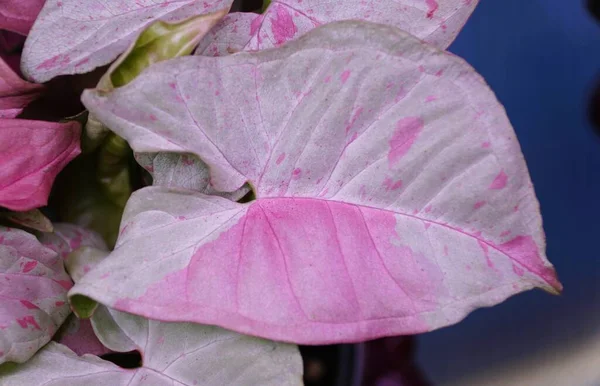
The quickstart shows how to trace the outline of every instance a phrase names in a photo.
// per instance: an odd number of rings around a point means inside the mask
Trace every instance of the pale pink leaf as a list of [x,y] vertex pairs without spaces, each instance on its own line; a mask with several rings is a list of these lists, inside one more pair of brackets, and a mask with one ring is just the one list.
[[70,294],[85,295],[114,308],[156,319],[214,324],[244,333],[280,340],[312,344],[364,340],[382,336],[423,332],[458,322],[475,308],[494,305],[514,294],[537,286],[556,293],[562,288],[545,254],[545,244],[538,204],[515,134],[500,104],[479,75],[461,59],[441,51],[396,28],[366,22],[342,22],[325,25],[278,49],[222,57],[218,60],[200,56],[183,58],[154,66],[129,85],[107,94],[89,91],[82,96],[85,106],[139,152],[178,152],[195,154],[209,166],[211,187],[229,192],[248,182],[255,189],[257,200],[242,205],[218,197],[160,187],[146,188],[134,193],[126,208],[116,249],[77,284]]
[[13,119],[0,119],[0,205],[9,209],[19,211],[28,210],[46,205],[49,193],[56,175],[74,158],[80,153],[80,125],[76,122],[61,123]]
[[72,350],[78,355],[90,354],[97,355],[101,355],[112,352],[100,342],[96,336],[91,323],[90,319],[79,319],[75,314],[71,314],[65,323],[61,327],[53,339],[55,341],[66,346]]
[[39,82],[44,82],[58,75],[72,74],[89,72],[95,68],[109,63],[128,48],[142,30],[155,21],[175,22],[197,15],[214,12],[230,7],[232,0],[125,0],[117,1],[83,0],[66,1],[62,0],[47,0],[26,41],[22,61],[22,71],[29,78]]
[[0,4],[0,29],[3,29],[15,32],[23,35],[27,35],[46,0],[3,0]]
[[0,58],[0,118],[13,118],[20,114],[24,107],[39,96],[44,86],[27,82],[23,80]]
[[22,230],[0,227],[0,318],[0,364],[9,361],[22,363],[27,360],[39,349],[48,342],[70,313],[67,297],[67,291],[73,284],[64,269],[62,258],[54,251],[45,247],[32,235]]
[[205,386],[238,385],[293,386],[302,384],[302,360],[296,346],[245,336],[213,326],[205,326],[189,323],[161,323],[101,307],[96,314],[94,328],[101,340],[116,351],[139,350],[143,359],[142,367],[131,369],[122,369],[91,355],[79,357],[62,345],[51,343],[28,362],[2,374],[3,386],[18,386],[26,384],[33,379],[40,384],[51,381],[62,386],[80,386],[85,378],[85,385],[95,386],[116,385],[159,385]]
[[240,51],[251,51],[275,47],[301,36],[319,25],[342,20],[359,20],[375,22],[397,27],[429,43],[445,49],[452,43],[477,5],[478,0],[355,0],[337,1],[315,0],[273,0],[265,12],[260,15],[253,13],[233,13],[225,17],[200,44],[196,52],[202,55],[221,56]]

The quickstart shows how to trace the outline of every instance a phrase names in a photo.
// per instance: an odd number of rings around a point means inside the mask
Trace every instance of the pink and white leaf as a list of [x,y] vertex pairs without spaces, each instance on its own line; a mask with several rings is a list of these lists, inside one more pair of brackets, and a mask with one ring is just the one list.
[[93,320],[95,330],[102,341],[116,351],[139,350],[143,359],[142,367],[131,369],[123,369],[91,355],[78,356],[62,345],[51,343],[28,362],[3,374],[3,386],[13,386],[22,385],[33,379],[40,384],[46,382],[68,386],[80,386],[83,378],[89,386],[120,385],[170,385],[174,384],[187,386],[240,385],[293,386],[302,384],[302,360],[296,346],[245,336],[213,326],[205,326],[189,323],[162,323],[100,307]]
[[86,295],[113,308],[156,319],[214,324],[243,333],[297,343],[319,344],[366,340],[382,336],[420,333],[458,322],[475,308],[494,305],[514,294],[537,286],[555,293],[562,288],[547,258],[539,206],[515,134],[501,105],[479,75],[461,59],[441,51],[396,28],[365,22],[338,22],[321,27],[278,49],[214,58],[194,56],[155,65],[130,84],[107,94],[88,90],[82,98],[88,109],[132,145],[135,152],[177,152],[194,154],[209,166],[211,187],[220,191],[233,191],[247,182],[255,189],[257,199],[245,205],[217,197],[162,187],[145,188],[133,194],[126,208],[116,249],[74,287],[70,294]]
[[43,246],[33,235],[18,229],[0,227],[0,299],[0,364],[9,361],[21,363],[27,360],[38,350],[48,342],[70,313],[70,309],[67,300],[67,291],[73,284],[64,269],[62,258],[54,251]]
[[477,5],[478,0],[355,0],[337,1],[315,0],[273,0],[265,12],[260,15],[253,13],[233,13],[226,16],[200,44],[196,52],[201,55],[222,56],[241,51],[253,51],[275,47],[297,38],[318,26],[332,22],[346,20],[359,20],[380,23],[397,27],[431,44],[443,49],[447,48],[458,34]]
[[57,174],[74,158],[80,153],[80,125],[76,122],[61,123],[13,119],[0,119],[0,206],[17,211],[25,211],[46,205],[52,184]]
[[88,247],[93,248],[99,251],[108,251],[106,244],[99,234],[91,230],[77,225],[65,223],[55,223],[53,233],[44,233],[39,237],[42,244],[58,253],[68,264],[68,255],[77,250],[82,247]]
[[29,78],[38,82],[45,82],[58,75],[85,73],[109,63],[126,50],[144,28],[158,20],[170,22],[180,21],[193,16],[215,12],[231,6],[232,0],[214,0],[210,1],[194,0],[125,0],[117,1],[85,0],[66,1],[60,0],[47,0],[32,29],[25,44],[22,61],[22,71]]
[[20,114],[25,106],[38,97],[43,89],[42,85],[30,83],[23,80],[0,58],[0,118],[13,118]]

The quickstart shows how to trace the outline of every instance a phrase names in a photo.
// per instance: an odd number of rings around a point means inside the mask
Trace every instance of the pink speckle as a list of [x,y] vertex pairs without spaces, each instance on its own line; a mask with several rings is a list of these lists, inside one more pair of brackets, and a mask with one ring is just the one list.
[[331,76],[329,75],[325,77],[323,82],[325,83],[329,83],[331,80]]
[[351,71],[349,70],[344,70],[340,76],[340,79],[342,83],[346,83],[346,82],[349,78],[351,74]]
[[483,251],[486,258],[487,265],[491,268],[494,268],[494,264],[491,260],[489,256],[489,245],[483,241],[478,239],[478,243],[481,248]]
[[501,171],[495,178],[494,180],[489,187],[489,189],[495,190],[499,190],[505,188],[507,184],[508,178],[504,171]]
[[430,213],[432,210],[432,206],[430,205],[428,205],[424,210],[425,213]]
[[446,245],[444,245],[444,256],[448,256],[448,246]]
[[514,212],[518,212],[519,210],[519,205],[515,205],[517,206],[514,206],[513,210]]
[[507,230],[503,232],[500,235],[500,237],[504,237],[508,236],[511,232],[510,230]]
[[292,17],[288,11],[286,7],[280,5],[276,7],[275,14],[275,18],[271,18],[271,30],[275,39],[276,45],[280,45],[293,38],[297,32],[297,28],[294,22]]
[[426,3],[429,8],[427,15],[427,18],[432,19],[436,11],[438,10],[439,6],[436,0],[426,0]]
[[165,340],[164,336],[162,336],[158,339],[157,343],[159,344],[163,344]]
[[[46,60],[36,67],[37,70],[44,69],[50,69],[56,66],[61,60],[60,64],[64,63],[63,55],[58,55]],[[66,57],[67,63],[68,61],[68,57]]]
[[484,206],[487,203],[484,201],[480,201],[475,203],[473,208],[476,210]]
[[431,223],[429,222],[424,222],[423,221],[425,230],[427,230],[431,225]]
[[184,216],[177,216],[177,220],[182,221],[186,220],[186,217]]
[[54,280],[54,282],[55,282],[65,289],[68,290],[73,286],[72,282],[67,280]]
[[350,120],[346,126],[345,131],[346,134],[348,134],[350,130],[353,126],[358,118],[359,118],[363,111],[363,107],[358,107],[360,108],[357,108]]
[[78,67],[85,64],[89,62],[90,59],[88,58],[86,58],[80,61],[75,64],[75,67]]
[[62,1],[58,1],[60,2],[57,2],[57,7],[62,7],[63,4]]
[[149,114],[151,115],[149,117],[151,121],[157,121],[157,117],[153,114]]
[[66,303],[62,301],[56,301],[55,304],[55,306],[60,307],[64,305]]
[[484,141],[481,145],[482,148],[490,148],[491,144],[490,142],[486,141],[485,143]]
[[520,277],[522,277],[524,274],[524,270],[518,265],[514,263],[512,264],[513,272]]
[[301,177],[302,171],[300,168],[297,168],[293,170],[292,174],[292,178],[295,180],[299,179]]
[[37,266],[38,262],[36,261],[30,261],[26,263],[23,268],[23,273],[27,273],[31,271]]
[[396,165],[401,158],[408,152],[424,127],[424,122],[422,118],[418,117],[409,117],[401,119],[397,123],[397,125],[392,137],[389,142],[390,149],[388,153],[388,160],[390,167]]
[[24,317],[20,319],[16,319],[16,320],[21,327],[25,329],[30,325],[35,328],[33,329],[41,330],[40,326],[38,324],[33,316],[29,315]]
[[433,95],[430,95],[425,98],[425,102],[430,102],[434,101],[438,99],[437,97]]
[[170,82],[169,85],[170,88],[175,90],[176,88],[176,84],[174,82]]
[[26,300],[20,300],[20,303],[28,309],[37,309],[40,307],[38,307],[34,304]]
[[105,279],[109,277],[110,275],[110,273],[105,273],[101,275],[100,278],[101,279]]
[[397,190],[402,187],[402,180],[399,180],[395,181],[392,179],[388,177],[387,176],[383,182],[383,186],[385,187],[387,191],[393,191]]
[[92,268],[88,265],[85,265],[83,268],[84,273],[88,273],[91,269]]
[[361,185],[358,192],[359,193],[359,197],[361,201],[365,201],[367,196],[366,187],[365,185]]
[[186,155],[185,155],[181,157],[181,159],[184,165],[189,166],[193,165],[195,162],[194,163],[194,158]]
[[440,77],[443,75],[444,71],[445,70],[442,69],[438,70],[435,74],[435,76]]
[[285,151],[284,153],[281,153],[276,160],[276,164],[279,165],[283,162],[286,156],[286,155]]

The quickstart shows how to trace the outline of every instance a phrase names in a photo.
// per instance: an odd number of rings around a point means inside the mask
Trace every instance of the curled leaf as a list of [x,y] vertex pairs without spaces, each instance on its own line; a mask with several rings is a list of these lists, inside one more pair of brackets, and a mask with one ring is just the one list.
[[201,43],[196,52],[201,55],[221,56],[240,51],[253,51],[275,47],[297,38],[318,26],[336,21],[349,20],[359,20],[375,22],[400,28],[421,39],[442,49],[447,48],[457,35],[477,5],[478,0],[354,0],[338,1],[316,0],[276,0],[266,3],[263,14],[247,13],[233,13],[226,16]]
[[0,364],[9,361],[21,363],[27,360],[38,350],[48,342],[70,313],[67,297],[67,291],[73,284],[64,269],[62,258],[54,251],[45,247],[32,235],[21,230],[0,227],[0,299]]
[[38,82],[44,82],[58,75],[85,73],[114,60],[118,55],[126,50],[144,28],[156,21],[177,22],[193,16],[216,12],[230,7],[232,0],[215,0],[210,2],[195,0],[174,0],[170,1],[148,0],[124,0],[116,2],[108,2],[97,0],[79,0],[73,1],[47,0],[34,25],[25,44],[22,61],[22,70],[27,77]]
[[53,339],[54,341],[66,346],[80,356],[86,354],[101,355],[112,352],[100,342],[96,336],[91,324],[91,321],[87,319],[79,319],[75,314],[71,314],[65,323],[61,327]]
[[496,304],[516,293],[539,286],[554,293],[562,289],[545,254],[544,235],[537,201],[516,137],[501,105],[477,73],[461,59],[441,51],[396,28],[366,22],[342,22],[325,25],[278,49],[233,55],[218,59],[196,56],[155,65],[130,84],[107,94],[90,91],[83,95],[84,105],[139,152],[177,152],[194,154],[210,167],[210,184],[215,190],[233,191],[248,181],[256,193],[256,200],[242,205],[218,197],[160,187],[145,188],[134,193],[127,204],[116,249],[74,287],[70,295],[84,295],[117,309],[157,319],[215,324],[244,333],[285,341],[314,344],[364,340],[382,336],[411,334],[430,330],[458,322],[475,308]]
[[0,206],[17,211],[24,211],[46,205],[49,193],[55,178],[62,168],[80,153],[79,141],[80,131],[79,123],[74,122],[60,123],[14,119],[0,119]]

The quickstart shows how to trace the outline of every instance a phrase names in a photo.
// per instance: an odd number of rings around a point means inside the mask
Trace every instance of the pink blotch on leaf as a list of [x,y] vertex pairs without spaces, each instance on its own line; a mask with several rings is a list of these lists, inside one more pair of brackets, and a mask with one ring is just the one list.
[[37,309],[40,307],[38,307],[34,304],[29,301],[25,300],[20,300],[20,303],[28,309]]
[[68,290],[73,286],[73,283],[71,281],[65,280],[54,280],[54,282],[55,282],[65,289]]
[[286,7],[280,5],[276,7],[275,14],[275,18],[271,18],[271,30],[275,39],[276,44],[280,45],[293,38],[297,32],[297,28],[294,22],[292,17],[288,11]]
[[388,159],[390,166],[396,165],[401,158],[407,153],[414,143],[424,126],[424,122],[422,118],[418,117],[408,117],[400,120],[397,123],[396,129],[393,134],[389,142],[390,149],[388,153]]
[[356,109],[353,115],[345,128],[345,133],[348,134],[350,130],[353,126],[364,110],[363,107],[360,107]]
[[42,330],[33,316],[29,315],[24,317],[20,319],[16,319],[16,320],[21,327],[21,328],[27,328],[30,324],[34,329],[38,330]]
[[430,102],[434,101],[438,99],[437,97],[433,95],[430,95],[425,98],[425,102]]
[[286,156],[286,153],[281,153],[276,160],[276,164],[279,165],[282,163]]
[[383,185],[386,189],[388,191],[394,191],[402,187],[402,180],[399,180],[395,181],[392,179],[388,177],[387,176],[383,182]]
[[351,71],[349,70],[344,70],[340,76],[340,79],[342,83],[346,83],[346,82],[349,78],[351,74]]
[[295,180],[299,179],[301,177],[302,171],[300,168],[297,168],[293,170],[292,174],[292,178]]
[[27,273],[31,271],[37,266],[38,262],[36,261],[30,261],[26,263],[25,264],[23,268],[23,273]]
[[512,266],[513,268],[513,272],[520,277],[522,277],[524,274],[524,270],[516,264],[514,262]]
[[424,210],[425,213],[430,213],[432,210],[432,206],[430,205],[428,205]]
[[476,210],[484,206],[487,203],[484,201],[479,201],[474,204],[474,209]]
[[485,141],[487,142],[483,142],[481,146],[483,148],[490,148],[491,144],[492,143]]
[[56,301],[55,304],[55,306],[60,307],[64,305],[66,303],[63,301]]
[[436,11],[438,10],[439,6],[439,5],[436,0],[426,0],[426,3],[429,8],[427,15],[427,18],[432,19]]
[[503,232],[500,235],[500,237],[504,237],[508,236],[511,232],[510,230],[507,230]]
[[507,184],[508,178],[504,171],[501,171],[495,178],[494,180],[489,187],[489,189],[495,190],[499,190],[505,188]]

